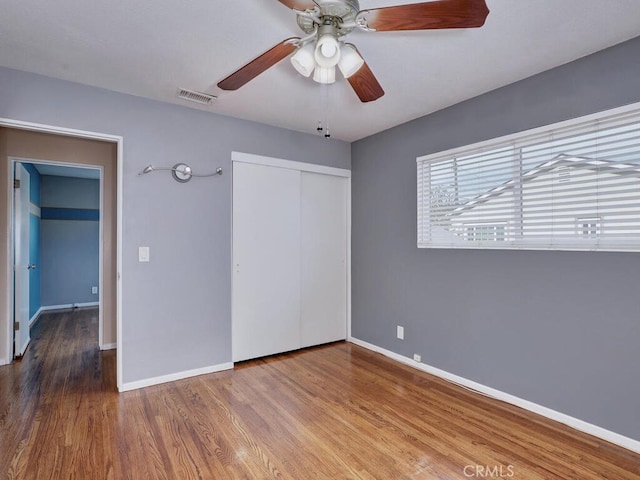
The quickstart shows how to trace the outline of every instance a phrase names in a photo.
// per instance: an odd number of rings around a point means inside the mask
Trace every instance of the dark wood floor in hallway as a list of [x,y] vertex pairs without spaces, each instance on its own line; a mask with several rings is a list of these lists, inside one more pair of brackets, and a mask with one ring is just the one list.
[[97,310],[78,310],[44,314],[32,330],[33,342],[22,360],[0,368],[0,479],[135,479],[296,479],[466,479],[470,478],[555,479],[640,479],[640,456],[520,409],[481,396],[345,342],[244,363],[231,370],[119,394],[115,390],[115,351],[99,352],[97,344]]

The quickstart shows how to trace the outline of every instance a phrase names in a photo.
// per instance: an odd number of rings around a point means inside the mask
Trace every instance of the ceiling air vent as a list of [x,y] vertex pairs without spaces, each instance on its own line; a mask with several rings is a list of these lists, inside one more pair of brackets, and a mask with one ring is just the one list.
[[216,97],[205,93],[179,88],[178,91],[178,97],[182,99],[201,104],[207,105],[211,104]]

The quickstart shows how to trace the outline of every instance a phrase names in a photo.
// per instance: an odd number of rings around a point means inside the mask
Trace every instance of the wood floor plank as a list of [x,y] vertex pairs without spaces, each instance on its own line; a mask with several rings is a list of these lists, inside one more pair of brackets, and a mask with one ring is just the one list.
[[0,368],[0,480],[63,479],[269,480],[353,479],[364,480],[506,478],[529,480],[580,479],[640,480],[640,455],[526,411],[457,386],[351,344],[343,342],[237,364],[235,369],[124,393],[116,393],[116,352],[100,352],[97,343],[97,310],[83,309],[43,314],[32,330],[32,342],[22,360]]

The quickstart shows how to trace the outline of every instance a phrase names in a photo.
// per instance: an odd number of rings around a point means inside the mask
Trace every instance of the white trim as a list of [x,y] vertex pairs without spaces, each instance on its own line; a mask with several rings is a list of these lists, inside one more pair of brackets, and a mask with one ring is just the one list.
[[0,126],[10,128],[32,131],[37,131],[72,137],[102,140],[114,143],[122,140],[122,137],[114,135],[82,130],[44,124],[23,121],[4,118],[0,118]]
[[[94,132],[4,118],[0,118],[0,127],[4,127],[25,130],[47,133],[58,135],[106,141],[116,144],[116,174],[117,178],[116,211],[117,236],[116,249],[117,266],[116,279],[116,311],[117,345],[121,345],[122,315],[122,291],[120,282],[122,267],[122,219],[123,209],[122,205],[123,197],[123,136]],[[7,253],[8,265],[6,275],[9,299],[6,306],[6,328],[7,334],[6,351],[12,358],[13,342],[12,320],[13,316],[13,265],[11,253],[13,247],[11,237],[7,247]],[[116,362],[117,372],[117,384],[120,385],[122,377],[122,359],[121,348],[117,348],[118,354]],[[12,185],[8,185],[8,206],[12,209],[13,190]],[[7,162],[9,170],[7,177],[10,182],[13,178],[11,166],[11,162]],[[8,226],[11,233],[13,230],[13,222],[11,218]],[[101,291],[103,282],[102,276],[99,283]],[[100,309],[99,323],[102,319],[102,309]],[[102,332],[103,326],[98,329]]]
[[484,395],[519,407],[558,422],[562,423],[575,429],[602,439],[637,453],[640,453],[640,441],[621,435],[598,426],[529,401],[445,371],[414,360],[364,341],[350,337],[350,342],[367,349],[381,354],[399,362],[446,380],[452,383]]
[[99,307],[99,302],[86,302],[84,303],[75,303],[65,304],[53,305],[43,306],[39,309],[42,311],[47,311],[62,310],[75,308],[94,307]]
[[7,365],[10,363],[6,358],[0,358],[0,366]]
[[13,162],[7,160],[7,168],[6,172],[7,184],[7,235],[8,239],[6,252],[7,266],[5,274],[5,278],[7,287],[7,299],[4,316],[5,320],[5,332],[6,336],[5,349],[6,358],[11,360],[14,356],[14,332],[13,328],[14,318],[13,310],[14,300],[14,283],[13,234],[14,229],[13,194],[14,189],[12,183],[14,177]]
[[117,242],[116,289],[116,347],[117,351],[116,356],[116,379],[118,391],[121,391],[121,387],[123,380],[123,364],[122,347],[123,343],[122,330],[122,280],[121,276],[122,268],[123,222],[123,142],[121,137],[117,144],[117,153],[116,190],[117,201],[116,204],[116,228]]
[[33,324],[37,321],[39,316],[43,311],[42,307],[40,307],[34,314],[29,321],[29,328],[31,328]]
[[[99,250],[98,252],[99,256],[98,267],[99,265],[98,282],[98,299],[103,299],[104,279],[103,275],[104,273],[103,263],[104,259],[104,207],[104,167],[100,165],[99,170]],[[99,307],[98,316],[98,344],[101,349],[104,341],[104,309]],[[100,307],[100,301],[96,302]]]
[[29,209],[30,213],[39,218],[41,217],[41,208],[38,206],[32,203],[29,204]]
[[284,168],[300,171],[325,174],[350,178],[351,176],[351,171],[346,169],[325,166],[321,165],[282,159],[232,151],[231,162],[239,162],[256,164]]
[[146,387],[174,381],[192,377],[205,374],[213,373],[234,368],[232,362],[227,362],[221,364],[190,370],[175,373],[147,379],[131,382],[124,383],[118,387],[119,392],[123,392]]
[[103,344],[99,346],[99,349],[102,351],[108,350],[112,350],[117,348],[117,343],[109,343],[107,344]]
[[229,193],[228,202],[231,211],[229,217],[229,237],[231,242],[231,246],[229,270],[230,275],[229,280],[231,284],[229,301],[231,317],[231,333],[230,337],[231,351],[231,358],[233,361],[234,355],[233,342],[234,318],[234,283],[234,238],[233,234],[234,230],[233,224],[234,220],[233,211],[234,179],[234,175],[233,173],[234,169],[232,160],[231,167],[230,178],[231,186],[228,190]]
[[[20,163],[25,163],[56,166],[67,167],[96,170],[103,170],[103,167],[99,165],[92,165],[72,162],[62,161],[48,160],[26,157],[11,156],[11,158]],[[34,204],[31,205],[35,206]]]
[[31,340],[30,336],[18,351],[18,353],[14,356],[19,357],[23,356],[27,349],[31,341]]
[[352,265],[351,261],[352,251],[352,208],[351,185],[351,178],[347,178],[347,191],[346,206],[347,210],[346,214],[347,228],[347,247],[346,256],[347,294],[346,305],[347,303],[347,310],[346,314],[347,318],[346,335],[347,338],[351,338],[352,316],[352,271],[351,273]]
[[16,332],[13,327],[16,320],[15,316],[16,312],[15,305],[15,232],[15,219],[16,215],[15,208],[16,204],[15,199],[15,189],[13,185],[15,181],[16,163],[25,163],[19,157],[7,156],[7,164],[9,169],[9,173],[7,177],[8,187],[7,217],[8,219],[7,225],[8,231],[7,240],[8,251],[7,258],[7,284],[8,286],[7,291],[8,297],[7,301],[8,315],[7,317],[8,347],[9,358],[15,358],[23,355],[31,339],[30,336],[25,344],[16,349]]
[[65,304],[63,305],[42,306],[39,309],[42,314],[42,312],[46,312],[58,310],[62,310],[71,309],[73,306],[73,304]]

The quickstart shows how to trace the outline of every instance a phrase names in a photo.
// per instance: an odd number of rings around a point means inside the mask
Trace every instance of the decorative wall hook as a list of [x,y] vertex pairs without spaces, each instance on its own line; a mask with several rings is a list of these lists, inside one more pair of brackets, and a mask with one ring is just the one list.
[[178,163],[170,167],[156,167],[151,164],[147,165],[138,175],[148,174],[154,171],[158,171],[163,170],[170,171],[175,180],[181,183],[186,183],[193,177],[206,177],[218,175],[222,175],[222,167],[218,167],[215,172],[204,174],[197,174],[192,171],[191,167],[184,163]]

